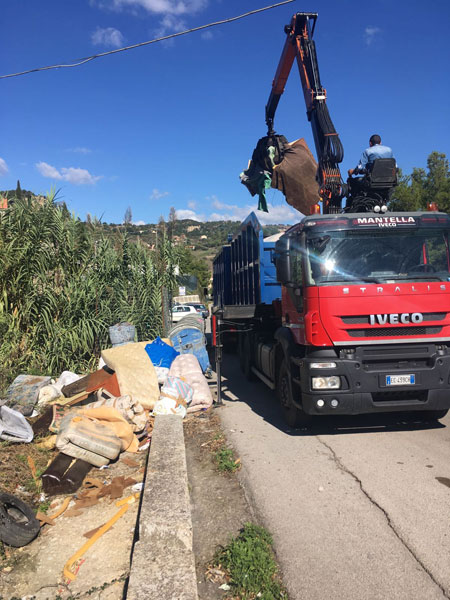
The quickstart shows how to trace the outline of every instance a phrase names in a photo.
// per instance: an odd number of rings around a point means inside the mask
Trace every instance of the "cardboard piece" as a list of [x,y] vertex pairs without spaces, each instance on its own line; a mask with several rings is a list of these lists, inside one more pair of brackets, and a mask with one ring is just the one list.
[[103,367],[103,368],[80,379],[62,388],[62,392],[65,397],[71,397],[84,392],[88,394],[97,390],[103,388],[110,392],[114,396],[121,396],[120,390],[116,376],[114,372],[107,368]]

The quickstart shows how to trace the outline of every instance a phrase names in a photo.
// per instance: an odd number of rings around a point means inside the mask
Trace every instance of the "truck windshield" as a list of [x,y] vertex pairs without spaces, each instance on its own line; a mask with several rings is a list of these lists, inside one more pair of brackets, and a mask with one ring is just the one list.
[[449,237],[450,229],[420,227],[414,230],[391,229],[358,231],[350,230],[319,232],[309,231],[306,242],[307,258],[306,263],[307,285],[338,285],[344,282],[378,282],[417,281],[421,280],[432,281],[450,281]]

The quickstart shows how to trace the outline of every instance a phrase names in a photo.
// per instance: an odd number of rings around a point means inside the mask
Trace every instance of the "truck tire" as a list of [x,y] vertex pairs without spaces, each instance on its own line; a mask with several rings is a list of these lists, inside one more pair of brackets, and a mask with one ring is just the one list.
[[307,426],[312,422],[312,417],[306,414],[293,403],[292,396],[292,389],[290,380],[290,376],[286,362],[284,358],[280,367],[279,375],[277,381],[276,392],[277,398],[280,404],[284,420],[291,428],[298,428]]
[[255,381],[257,378],[251,369],[252,365],[251,356],[251,343],[249,335],[243,335],[245,336],[241,339],[241,343],[239,347],[239,357],[241,370],[244,375],[248,381]]
[[0,540],[6,544],[13,547],[21,547],[27,545],[36,537],[40,530],[40,525],[34,514],[32,508],[15,496],[7,493],[0,493]]
[[428,421],[440,420],[446,416],[448,412],[448,409],[443,409],[439,410],[434,410],[424,411],[422,414],[424,419]]

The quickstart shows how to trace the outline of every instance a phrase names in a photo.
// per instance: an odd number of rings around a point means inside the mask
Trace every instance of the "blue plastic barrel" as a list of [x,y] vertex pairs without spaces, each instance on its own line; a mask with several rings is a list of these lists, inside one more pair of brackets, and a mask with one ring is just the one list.
[[109,336],[113,347],[125,344],[130,342],[134,342],[135,336],[135,326],[127,322],[122,322],[109,327]]
[[[192,354],[196,356],[204,374],[210,367],[209,358],[207,353],[205,336],[198,328],[187,325],[183,328],[174,328],[169,333],[169,337],[175,349],[181,354]],[[180,326],[182,324],[183,318],[179,324]]]

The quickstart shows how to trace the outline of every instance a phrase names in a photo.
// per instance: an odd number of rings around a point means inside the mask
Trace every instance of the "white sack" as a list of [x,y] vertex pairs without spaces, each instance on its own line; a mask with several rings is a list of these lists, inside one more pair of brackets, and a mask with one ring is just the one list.
[[176,357],[171,366],[168,375],[183,378],[194,390],[192,401],[187,410],[188,413],[194,412],[208,408],[212,405],[213,399],[208,383],[202,372],[200,365],[195,355],[189,354],[184,354]]

